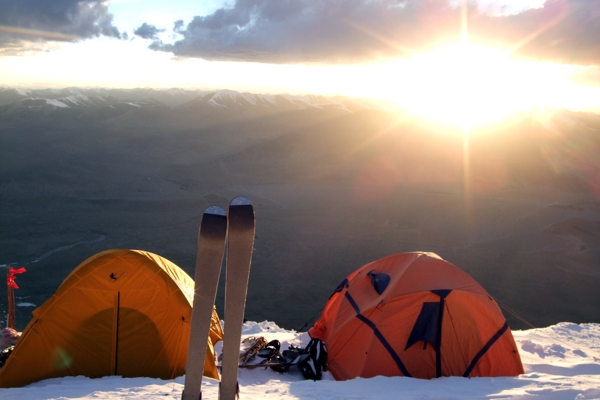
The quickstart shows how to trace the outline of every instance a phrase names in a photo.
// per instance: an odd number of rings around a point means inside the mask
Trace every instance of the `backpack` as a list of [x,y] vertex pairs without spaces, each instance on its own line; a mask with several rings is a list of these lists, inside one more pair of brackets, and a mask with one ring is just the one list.
[[327,350],[325,344],[320,339],[312,338],[304,351],[304,357],[298,362],[298,366],[301,370],[303,375],[306,379],[317,380],[321,380],[322,375],[322,371],[326,371],[327,361]]

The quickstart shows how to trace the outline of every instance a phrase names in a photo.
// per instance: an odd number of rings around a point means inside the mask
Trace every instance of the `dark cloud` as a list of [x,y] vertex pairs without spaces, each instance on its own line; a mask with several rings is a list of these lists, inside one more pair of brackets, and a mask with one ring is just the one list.
[[[197,57],[212,60],[252,61],[278,63],[303,62],[361,62],[406,56],[412,52],[420,52],[460,41],[461,29],[461,10],[450,5],[458,3],[442,0],[237,0],[233,6],[220,9],[210,15],[195,18],[185,27],[178,21],[174,30],[184,37],[170,45],[156,40],[150,47],[155,50],[168,51],[182,57]],[[529,10],[515,15],[497,16],[482,14],[472,2],[469,12],[469,37],[472,42],[513,50],[516,55],[533,59],[587,64],[600,63],[600,0],[548,0],[543,8]]]
[[100,36],[105,36],[117,38],[126,38],[126,34],[120,32],[112,23],[112,16],[108,11],[107,2],[102,0],[0,0],[0,50],[19,52],[33,47],[35,43],[50,41],[71,41]]
[[[303,0],[237,0],[233,7],[220,9],[208,16],[194,18],[183,30],[180,26],[178,31],[184,38],[172,44],[155,43],[154,48],[173,52],[178,56],[203,58],[207,59],[276,62],[347,61],[366,60],[404,53],[403,46],[415,48],[415,44],[425,44],[427,39],[444,37],[451,29],[456,39],[460,33],[460,13],[448,6],[446,0],[422,0],[418,1],[390,0],[367,1],[361,0],[331,0],[325,1]],[[443,20],[444,26],[438,26],[426,37],[419,31],[421,27],[430,25],[436,17]]]
[[147,39],[157,39],[159,33],[164,31],[164,29],[160,29],[156,28],[156,26],[150,24],[144,23],[134,31],[134,34],[142,38]]

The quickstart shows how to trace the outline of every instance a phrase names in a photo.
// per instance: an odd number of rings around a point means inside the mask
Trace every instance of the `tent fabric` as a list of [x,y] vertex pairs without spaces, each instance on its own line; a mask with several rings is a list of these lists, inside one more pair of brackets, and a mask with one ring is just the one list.
[[[111,375],[127,377],[148,377],[170,379],[185,374],[194,289],[194,282],[187,273],[171,262],[155,254],[137,250],[114,249],[102,252],[86,260],[70,273],[51,298],[33,312],[33,318],[23,332],[6,364],[0,371],[0,387],[17,387],[48,378],[82,375],[93,378]],[[219,375],[215,363],[214,344],[223,338],[223,332],[215,308],[213,312],[204,371],[204,375],[218,379]]]
[[[328,348],[328,368],[338,381],[360,377],[367,378],[379,375],[430,378],[444,376],[514,376],[524,373],[518,351],[508,324],[497,304],[475,280],[462,270],[432,253],[413,252],[392,255],[368,264],[351,273],[336,289],[328,301],[319,319],[309,331],[310,337],[322,339]],[[384,290],[374,290],[373,276],[388,275],[390,279]]]

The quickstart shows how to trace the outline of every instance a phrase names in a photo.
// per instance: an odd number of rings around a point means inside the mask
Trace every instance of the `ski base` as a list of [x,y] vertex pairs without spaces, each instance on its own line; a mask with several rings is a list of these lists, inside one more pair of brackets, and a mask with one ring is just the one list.
[[241,196],[233,199],[230,204],[228,216],[228,238],[226,268],[225,308],[225,327],[223,348],[222,371],[219,393],[219,400],[234,400],[239,397],[238,372],[239,355],[242,329],[249,276],[254,243],[255,226],[254,209],[250,200]]
[[221,207],[211,206],[206,209],[202,218],[198,239],[198,249],[194,279],[195,285],[186,371],[182,400],[196,400],[201,399],[201,387],[211,322],[227,236],[227,217],[225,212]]

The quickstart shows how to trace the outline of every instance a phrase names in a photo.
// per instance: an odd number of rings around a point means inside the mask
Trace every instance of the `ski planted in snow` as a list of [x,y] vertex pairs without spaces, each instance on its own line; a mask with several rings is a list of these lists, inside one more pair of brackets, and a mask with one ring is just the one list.
[[219,400],[234,400],[238,394],[238,369],[241,335],[250,269],[252,255],[254,243],[255,225],[254,209],[250,199],[240,196],[232,200],[229,207],[228,220],[228,237],[227,246],[225,300],[224,311],[225,322],[221,380],[219,387]]
[[212,316],[227,236],[227,215],[223,208],[216,206],[210,206],[204,212],[201,223],[198,239],[198,248],[194,279],[195,285],[192,315],[184,389],[181,400],[201,400],[201,386]]

